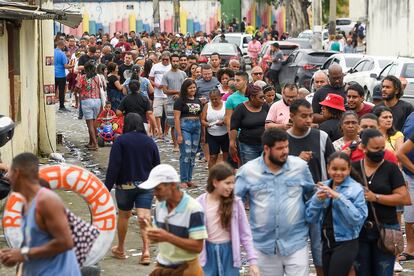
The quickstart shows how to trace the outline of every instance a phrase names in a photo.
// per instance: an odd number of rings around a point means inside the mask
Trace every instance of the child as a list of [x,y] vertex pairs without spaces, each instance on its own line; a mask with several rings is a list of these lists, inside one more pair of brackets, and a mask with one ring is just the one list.
[[200,256],[200,263],[203,268],[204,276],[223,275],[229,276],[238,275],[241,264],[240,247],[241,243],[247,252],[247,259],[250,265],[250,275],[259,276],[259,270],[257,266],[257,256],[254,250],[251,231],[242,201],[240,198],[234,196],[233,192],[235,180],[233,168],[226,163],[221,162],[216,164],[210,169],[207,184],[207,192],[198,197],[198,202],[202,205],[205,215],[205,224],[207,228],[208,236]]
[[335,152],[329,158],[327,167],[330,179],[322,183],[317,183],[318,190],[311,199],[306,211],[306,220],[310,223],[320,222],[322,230],[322,257],[324,276],[348,276],[348,275],[357,256],[359,243],[358,239],[360,231],[368,214],[367,205],[364,198],[364,191],[363,186],[353,179],[360,179],[359,175],[352,170],[351,163],[349,156],[343,152]]
[[274,87],[270,85],[267,85],[263,87],[263,92],[265,97],[266,103],[270,106],[274,103],[276,95],[276,93]]
[[98,116],[97,121],[98,126],[103,126],[106,122],[111,121],[116,118],[116,114],[115,113],[111,108],[111,103],[110,101],[106,101],[105,103],[105,107],[104,108]]

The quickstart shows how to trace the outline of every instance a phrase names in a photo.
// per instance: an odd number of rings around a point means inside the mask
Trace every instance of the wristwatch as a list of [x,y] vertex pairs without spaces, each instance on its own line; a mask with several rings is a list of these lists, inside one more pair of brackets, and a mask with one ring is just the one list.
[[375,195],[376,202],[378,202],[380,197],[380,195],[376,194]]
[[31,248],[24,246],[26,247],[22,247],[20,251],[20,252],[22,255],[25,261],[29,261],[29,256],[28,256],[30,249]]

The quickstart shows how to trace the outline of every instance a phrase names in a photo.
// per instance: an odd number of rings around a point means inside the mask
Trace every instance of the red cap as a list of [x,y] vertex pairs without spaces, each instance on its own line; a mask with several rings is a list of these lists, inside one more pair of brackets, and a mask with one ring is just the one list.
[[337,110],[346,111],[344,105],[344,98],[341,96],[336,94],[330,93],[326,96],[325,100],[319,103],[320,105],[330,107]]

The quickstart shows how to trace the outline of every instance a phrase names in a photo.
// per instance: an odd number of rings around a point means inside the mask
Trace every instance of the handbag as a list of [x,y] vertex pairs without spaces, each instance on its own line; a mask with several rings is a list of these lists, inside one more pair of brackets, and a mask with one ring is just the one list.
[[82,219],[78,217],[70,211],[66,210],[68,222],[71,231],[74,244],[74,251],[79,265],[81,268],[83,264],[100,232],[96,227],[86,222]]
[[[374,220],[379,233],[379,238],[377,242],[378,248],[385,252],[387,252],[394,255],[394,256],[398,255],[403,252],[404,248],[404,243],[402,231],[400,230],[386,228],[379,222],[373,202],[370,202],[371,207],[373,212]],[[363,177],[364,185],[369,191],[369,188],[366,177],[365,170],[363,164],[363,158],[360,162]]]

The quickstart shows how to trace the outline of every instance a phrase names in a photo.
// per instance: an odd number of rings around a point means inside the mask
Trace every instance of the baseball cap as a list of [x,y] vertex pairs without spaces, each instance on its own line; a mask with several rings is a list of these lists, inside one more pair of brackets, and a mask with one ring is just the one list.
[[165,164],[160,164],[155,167],[151,170],[150,174],[147,180],[139,185],[140,188],[145,189],[152,189],[162,183],[173,183],[180,182],[180,178],[177,172],[171,165]]
[[330,93],[329,92],[324,101],[320,102],[319,104],[323,106],[331,107],[331,108],[343,111],[345,111],[344,102],[344,98],[341,96],[336,94]]
[[381,86],[382,85],[378,84],[373,88],[373,94],[372,98],[375,100],[382,100]]

